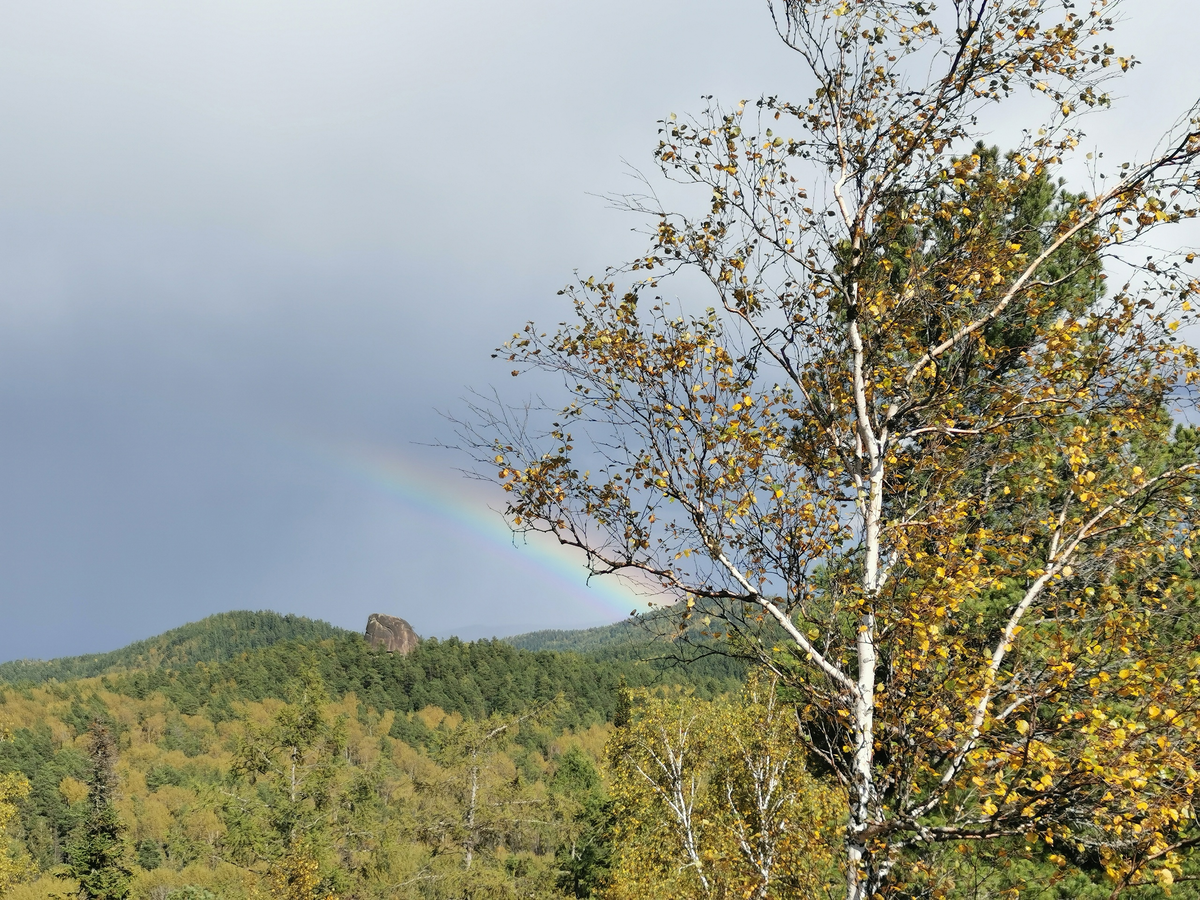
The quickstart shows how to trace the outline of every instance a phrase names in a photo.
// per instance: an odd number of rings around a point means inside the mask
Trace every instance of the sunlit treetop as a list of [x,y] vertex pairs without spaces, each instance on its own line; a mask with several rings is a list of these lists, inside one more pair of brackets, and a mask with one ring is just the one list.
[[[850,813],[846,836],[848,898],[870,897],[908,879],[934,844],[1021,836],[1103,862],[1117,886],[1170,877],[1193,840],[1200,683],[1193,572],[1197,438],[1190,430],[1197,358],[1183,338],[1199,289],[1192,252],[1154,250],[1150,235],[1196,216],[1200,125],[1195,106],[1146,162],[1095,169],[1094,185],[1061,185],[1062,165],[1081,150],[1080,114],[1107,105],[1106,83],[1133,65],[1108,44],[1117,2],[824,2],[775,3],[773,23],[815,88],[803,102],[775,97],[663,120],[656,158],[664,177],[699,188],[697,213],[674,213],[648,195],[624,198],[651,223],[647,252],[630,263],[566,288],[574,316],[553,332],[529,325],[501,350],[516,374],[534,369],[559,377],[564,401],[555,408],[481,408],[466,434],[507,490],[513,527],[546,532],[581,551],[594,574],[631,573],[741,652],[750,652],[800,691],[806,741],[842,781]],[[1006,101],[1042,114],[1005,153],[977,142],[989,114]]]

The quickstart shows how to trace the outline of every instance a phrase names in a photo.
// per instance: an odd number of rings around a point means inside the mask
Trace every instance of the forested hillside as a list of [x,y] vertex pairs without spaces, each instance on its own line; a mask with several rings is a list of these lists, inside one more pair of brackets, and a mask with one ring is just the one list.
[[[236,614],[186,626],[141,647],[180,646],[218,658],[182,665],[163,654],[143,669],[116,665],[106,676],[0,685],[0,826],[6,826],[10,847],[0,857],[0,894],[13,900],[55,900],[78,892],[107,900],[327,900],[331,898],[558,898],[822,897],[838,876],[836,850],[845,816],[839,789],[795,741],[796,712],[770,678],[722,656],[708,656],[685,666],[631,623],[546,641],[579,641],[588,653],[524,650],[502,641],[425,640],[407,657],[373,650],[358,636],[328,627],[321,638],[266,640],[297,623],[281,618],[245,640],[265,643],[233,655],[219,636],[254,621],[253,614]],[[1064,861],[1047,847],[984,860],[963,847],[930,870],[932,897],[1101,897],[1112,891],[1101,869],[1083,859]],[[1179,883],[1173,896],[1193,897],[1189,883]]]
[[286,698],[288,683],[306,670],[318,673],[334,698],[353,693],[375,709],[409,713],[431,705],[468,717],[511,714],[562,695],[564,701],[563,722],[572,726],[610,720],[615,710],[617,684],[623,679],[631,685],[686,684],[707,698],[736,688],[745,670],[738,662],[716,657],[685,671],[656,659],[591,657],[578,654],[520,650],[498,640],[470,641],[426,639],[408,656],[373,651],[355,634],[314,643],[285,641],[223,663],[174,670],[162,668],[114,676],[104,681],[113,692],[140,698],[160,692],[187,714],[203,713],[218,722],[231,714],[236,702]]
[[234,611],[214,615],[110,652],[61,658],[50,660],[17,660],[0,664],[0,682],[26,682],[39,683],[52,679],[62,680],[91,677],[121,671],[150,668],[179,668],[202,662],[212,663],[232,659],[243,653],[287,640],[312,641],[352,634],[325,622],[294,615],[282,615],[268,611]]
[[[744,673],[739,663],[713,659],[689,671],[638,658],[522,650],[500,641],[425,640],[408,656],[372,650],[360,636],[292,617],[238,613],[208,619],[101,657],[9,667],[37,674],[0,688],[0,812],[9,809],[11,845],[0,886],[16,898],[48,898],[87,884],[89,859],[104,858],[116,891],[105,896],[184,900],[254,896],[260,891],[298,900],[329,896],[455,897],[470,889],[484,896],[589,896],[609,867],[612,804],[605,786],[605,746],[615,720],[628,719],[629,690],[691,695],[711,703],[739,689]],[[99,677],[71,678],[68,673],[85,662],[104,669]],[[273,778],[284,758],[294,763],[286,790]],[[299,815],[309,816],[301,834],[294,825]]]
[[544,650],[578,652],[584,653],[604,650],[612,647],[644,644],[650,637],[643,617],[628,619],[611,625],[586,629],[570,630],[546,629],[503,638],[505,642],[521,649],[536,651]]

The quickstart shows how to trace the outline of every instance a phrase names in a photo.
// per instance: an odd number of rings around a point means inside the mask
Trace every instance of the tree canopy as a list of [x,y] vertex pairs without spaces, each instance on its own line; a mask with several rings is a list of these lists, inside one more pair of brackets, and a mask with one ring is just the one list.
[[[1192,800],[1200,755],[1200,651],[1191,571],[1198,459],[1195,434],[1175,422],[1191,412],[1198,357],[1180,336],[1200,290],[1189,253],[1155,250],[1149,236],[1196,216],[1200,121],[1193,107],[1146,161],[1117,166],[1091,159],[1092,185],[1064,192],[1056,179],[1081,152],[1083,114],[1109,105],[1106,83],[1133,65],[1107,42],[1117,2],[1059,3],[1048,0],[957,0],[941,11],[926,3],[871,0],[788,0],[770,5],[776,29],[815,87],[805,101],[773,97],[664,120],[656,158],[664,177],[700,188],[704,205],[693,215],[672,212],[650,196],[626,198],[653,223],[648,251],[630,263],[566,288],[574,316],[553,331],[530,324],[501,351],[517,373],[539,370],[562,380],[562,405],[515,411],[482,405],[465,433],[507,491],[513,528],[543,531],[584,552],[593,573],[648,579],[717,634],[732,635],[797,692],[805,745],[841,784],[849,813],[843,850],[848,899],[875,897],[916,878],[938,846],[1021,839],[1101,862],[1119,887],[1178,874],[1180,852],[1197,840]],[[1020,144],[1003,157],[976,142],[996,106],[1030,96],[1045,103]]]

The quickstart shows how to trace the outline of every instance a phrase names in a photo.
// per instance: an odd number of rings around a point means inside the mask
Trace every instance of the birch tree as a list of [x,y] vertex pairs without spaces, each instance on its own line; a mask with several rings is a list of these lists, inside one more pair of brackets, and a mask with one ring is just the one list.
[[[6,773],[0,775],[0,836],[3,836],[3,846],[0,846],[0,896],[8,891],[28,866],[27,862],[14,854],[8,834],[8,827],[17,816],[18,811],[17,802],[27,797],[30,791],[30,786],[27,780],[18,774]],[[6,736],[0,731],[0,741]]]
[[331,716],[327,690],[314,672],[305,670],[292,688],[293,702],[280,707],[265,728],[250,724],[237,742],[227,789],[222,790],[221,812],[227,829],[224,843],[232,861],[269,876],[271,896],[279,900],[312,900],[335,897],[346,880],[344,868],[333,856],[333,832],[346,804],[340,775],[346,765],[346,723]]
[[[1158,251],[1156,235],[1196,216],[1200,121],[1193,106],[1142,160],[1122,164],[1086,153],[1082,116],[1108,107],[1107,83],[1134,65],[1107,42],[1119,0],[953,0],[946,4],[874,0],[773,0],[769,14],[814,89],[806,100],[773,97],[664,120],[656,160],[666,178],[700,189],[697,213],[674,213],[649,196],[625,198],[652,223],[647,251],[638,260],[567,287],[571,318],[548,332],[531,323],[500,351],[515,375],[535,369],[559,378],[563,401],[544,408],[480,407],[467,435],[508,493],[507,515],[514,529],[544,532],[579,550],[595,575],[627,574],[665,594],[681,618],[702,610],[713,634],[732,635],[801,692],[806,745],[837,773],[849,809],[844,858],[848,900],[884,895],[905,878],[904,867],[940,844],[1016,837],[1105,865],[1116,891],[1150,878],[1168,882],[1195,836],[1199,652],[1191,566],[1198,457],[1193,433],[1174,424],[1190,415],[1197,356],[1182,339],[1199,288],[1191,253]],[[1001,161],[975,146],[990,116],[1017,102],[1030,118],[1022,141]],[[1021,218],[1030,186],[1055,178],[1069,166],[1092,174],[1045,217]]]
[[740,897],[752,899],[825,897],[831,852],[840,829],[840,810],[827,789],[805,769],[803,748],[795,741],[796,712],[778,699],[773,680],[752,678],[741,696],[733,700],[703,701],[693,697],[657,698],[644,691],[627,693],[631,713],[613,734],[608,746],[614,804],[614,864],[604,896],[610,900],[638,897]]

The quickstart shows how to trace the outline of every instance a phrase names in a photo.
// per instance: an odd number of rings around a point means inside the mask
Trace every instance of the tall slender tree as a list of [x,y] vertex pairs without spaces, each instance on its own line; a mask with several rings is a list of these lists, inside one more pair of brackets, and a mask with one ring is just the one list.
[[88,733],[88,754],[90,762],[86,816],[73,835],[67,849],[67,874],[78,880],[82,900],[124,900],[129,894],[132,871],[129,867],[125,828],[114,806],[118,786],[116,740],[107,724],[96,718],[90,725]]
[[[645,197],[628,200],[654,222],[650,248],[634,262],[568,288],[575,317],[548,334],[529,324],[503,351],[517,373],[536,368],[561,378],[566,398],[546,419],[482,407],[466,438],[495,464],[515,529],[544,531],[583,551],[594,574],[636,573],[675,597],[683,617],[699,599],[716,632],[733,633],[800,692],[807,745],[840,780],[849,812],[844,859],[848,900],[887,894],[938,844],[1021,837],[1103,863],[1117,888],[1176,872],[1180,853],[1198,840],[1192,796],[1200,784],[1200,642],[1190,578],[1199,459],[1193,434],[1173,427],[1173,411],[1191,409],[1197,354],[1179,338],[1200,289],[1190,252],[1161,252],[1149,235],[1196,216],[1200,123],[1195,106],[1145,161],[1118,166],[1091,158],[1092,186],[1075,195],[1057,193],[1051,181],[1081,149],[1081,114],[1109,105],[1105,82],[1133,65],[1107,42],[1118,0],[952,0],[944,10],[916,0],[778,0],[770,5],[777,31],[816,86],[807,101],[769,98],[664,121],[657,158],[666,177],[703,188],[706,206],[697,216],[675,214]],[[976,145],[980,124],[996,105],[1031,95],[1046,111],[1005,161]],[[704,300],[671,305],[662,290],[671,283]]]
[[[29,781],[20,773],[0,773],[0,895],[4,894],[18,879],[24,867],[21,860],[13,855],[8,838],[8,828],[11,822],[17,818],[18,808],[17,803],[27,797],[30,791]],[[0,741],[7,739],[7,734],[0,728]]]

